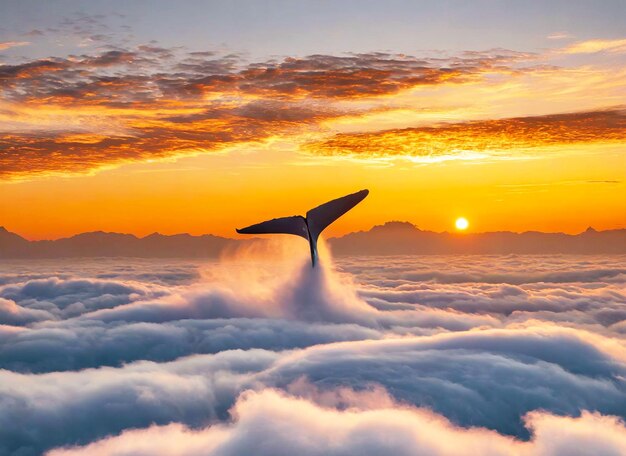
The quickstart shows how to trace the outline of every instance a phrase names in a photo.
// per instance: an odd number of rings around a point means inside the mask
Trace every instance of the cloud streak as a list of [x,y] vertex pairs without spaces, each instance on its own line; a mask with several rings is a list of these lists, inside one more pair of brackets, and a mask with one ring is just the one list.
[[6,41],[4,42],[0,42],[0,51],[6,50],[11,48],[23,46],[30,44],[29,42],[23,41]]
[[389,130],[366,133],[354,133],[338,134],[327,139],[306,144],[303,149],[311,154],[327,156],[384,157],[416,157],[436,159],[455,158],[462,158],[463,154],[486,154],[494,157],[505,156],[511,150],[543,148],[547,147],[579,144],[610,143],[617,144],[626,140],[626,111],[622,108],[612,110],[572,113],[443,124],[435,126]]
[[602,52],[613,53],[622,53],[626,52],[626,39],[617,39],[611,40],[593,39],[595,40],[590,40],[578,42],[564,48],[560,51],[566,54],[585,54]]

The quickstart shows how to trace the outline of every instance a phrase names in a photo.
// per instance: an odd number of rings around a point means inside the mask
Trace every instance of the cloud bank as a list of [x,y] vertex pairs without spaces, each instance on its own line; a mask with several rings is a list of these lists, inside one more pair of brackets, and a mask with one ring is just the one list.
[[122,435],[97,442],[83,448],[63,449],[50,452],[49,456],[94,455],[120,455],[132,453],[138,455],[236,455],[247,454],[276,455],[302,454],[315,455],[338,455],[355,454],[372,455],[389,454],[412,455],[464,455],[469,453],[496,455],[509,455],[616,454],[626,451],[626,428],[620,419],[585,412],[580,418],[568,418],[541,412],[527,414],[524,422],[534,433],[530,442],[522,442],[479,428],[464,429],[455,426],[443,418],[425,410],[406,407],[384,408],[372,410],[339,410],[321,407],[308,401],[287,396],[274,390],[266,390],[260,393],[250,392],[244,393],[232,411],[234,422],[195,430],[176,424],[139,430],[126,431]]
[[596,454],[623,453],[626,410],[625,282],[622,256],[473,256],[471,262],[459,257],[425,257],[345,258],[312,271],[304,256],[259,264],[246,252],[216,262],[124,260],[40,262],[30,267],[23,261],[7,261],[0,269],[0,452],[4,454],[246,454],[252,447],[261,454],[341,454],[395,452],[402,454],[464,454],[469,447],[482,454],[542,455],[571,453],[572,448]]

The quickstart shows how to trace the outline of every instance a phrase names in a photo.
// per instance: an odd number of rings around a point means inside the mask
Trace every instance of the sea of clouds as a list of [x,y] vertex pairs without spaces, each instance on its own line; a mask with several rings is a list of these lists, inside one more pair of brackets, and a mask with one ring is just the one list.
[[382,455],[467,455],[626,455],[626,256],[484,256],[352,257],[332,260],[330,252],[322,252],[322,267],[312,269],[300,239],[251,245],[217,261],[114,259],[19,260],[0,263],[0,455]]

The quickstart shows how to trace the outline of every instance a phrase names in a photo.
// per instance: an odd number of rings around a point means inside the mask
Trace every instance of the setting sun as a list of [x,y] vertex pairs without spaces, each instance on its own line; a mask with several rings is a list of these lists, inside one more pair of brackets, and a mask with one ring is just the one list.
[[458,230],[465,230],[468,228],[469,224],[468,220],[462,216],[455,221],[455,225]]

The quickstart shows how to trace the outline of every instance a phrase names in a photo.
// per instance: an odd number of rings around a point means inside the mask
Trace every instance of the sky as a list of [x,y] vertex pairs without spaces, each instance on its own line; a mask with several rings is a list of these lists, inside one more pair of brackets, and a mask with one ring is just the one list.
[[469,219],[469,231],[556,231],[575,233],[587,229],[626,228],[626,9],[623,2],[516,2],[510,1],[444,2],[302,1],[164,2],[2,1],[0,8],[0,224],[30,239],[56,238],[86,231],[101,230],[147,235],[151,232],[235,235],[234,229],[273,217],[303,213],[324,201],[368,187],[369,199],[331,227],[328,235],[339,235],[391,220],[407,220],[428,231],[451,231],[458,216]]
[[[275,217],[301,214],[330,199],[369,188],[369,195],[324,232],[334,237],[390,221],[408,221],[425,230],[452,231],[461,216],[469,222],[469,233],[506,230],[578,233],[592,226],[598,230],[626,228],[626,10],[624,2],[545,1],[14,1],[0,0],[0,225],[29,239],[49,239],[98,230],[148,235],[153,232],[236,236],[235,229]],[[332,243],[319,242],[319,262],[312,269],[308,249],[294,235],[231,243],[216,259],[66,258],[0,260],[0,454],[27,456],[158,456],[321,455],[545,456],[626,454],[626,257],[622,255],[466,255],[332,256]]]

